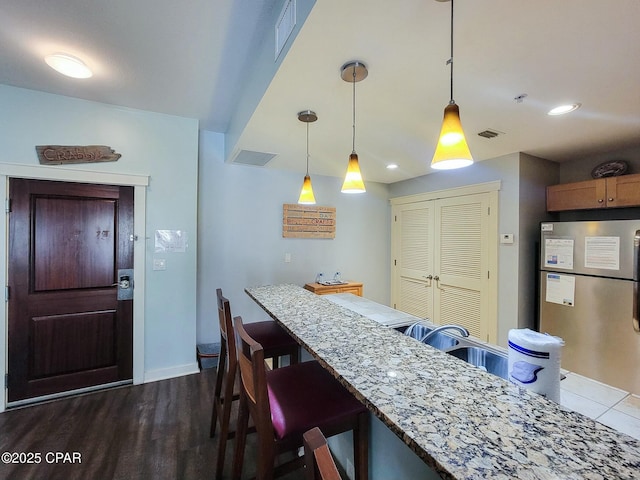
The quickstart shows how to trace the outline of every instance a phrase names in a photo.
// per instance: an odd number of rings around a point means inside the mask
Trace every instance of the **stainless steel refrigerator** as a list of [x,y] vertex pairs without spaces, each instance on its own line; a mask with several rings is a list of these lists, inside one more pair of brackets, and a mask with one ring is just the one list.
[[638,323],[640,303],[638,296],[640,233],[640,220],[617,220],[613,221],[541,222],[539,324],[540,331],[563,338],[565,342],[562,352],[562,367],[568,370],[636,394],[640,395],[640,327]]

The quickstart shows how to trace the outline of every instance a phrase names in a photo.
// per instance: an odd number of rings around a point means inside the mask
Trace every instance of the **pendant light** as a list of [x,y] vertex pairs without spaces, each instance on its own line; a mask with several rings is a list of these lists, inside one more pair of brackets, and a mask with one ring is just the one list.
[[436,149],[430,166],[435,169],[452,169],[464,167],[471,165],[474,162],[467,144],[460,120],[459,109],[453,98],[453,6],[454,0],[451,0],[451,31],[450,40],[451,54],[447,64],[450,65],[450,100],[444,111],[444,117],[440,134]]
[[356,122],[355,118],[356,114],[355,105],[355,83],[367,78],[368,72],[366,67],[361,61],[354,61],[346,64],[342,67],[341,78],[345,81],[353,83],[353,132],[352,153],[350,154],[348,166],[344,182],[341,191],[344,193],[363,193],[366,191],[360,170],[358,160],[358,156],[355,150],[355,128]]
[[306,123],[306,174],[304,178],[302,187],[298,201],[298,204],[305,204],[314,205],[316,203],[309,174],[309,123],[317,121],[317,117],[316,113],[310,110],[306,110],[298,113],[298,119],[301,121]]

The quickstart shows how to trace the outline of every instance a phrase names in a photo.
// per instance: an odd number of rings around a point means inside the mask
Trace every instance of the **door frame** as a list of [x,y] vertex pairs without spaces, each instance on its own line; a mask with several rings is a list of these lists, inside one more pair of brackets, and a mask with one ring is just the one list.
[[[149,175],[122,174],[45,166],[10,164],[0,164],[0,198],[4,198],[6,207],[8,196],[8,184],[11,177],[69,182],[130,186],[134,187],[134,230],[136,237],[134,244],[134,300],[133,323],[133,384],[144,384],[144,355],[145,295],[146,221],[146,189],[149,184]],[[7,373],[8,349],[8,305],[6,301],[0,313],[0,321],[3,327],[0,331],[0,371],[3,375]],[[5,221],[0,221],[0,247],[2,251],[0,270],[0,285],[7,285],[8,277],[8,216],[5,214]],[[0,397],[0,412],[5,411],[7,403],[7,390],[1,378],[4,393]]]

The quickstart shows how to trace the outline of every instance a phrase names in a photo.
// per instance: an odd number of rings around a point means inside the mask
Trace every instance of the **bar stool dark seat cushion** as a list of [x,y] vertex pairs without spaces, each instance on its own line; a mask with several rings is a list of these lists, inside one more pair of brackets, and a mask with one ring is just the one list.
[[[301,440],[304,433],[315,426],[321,424],[326,426],[343,421],[346,415],[355,415],[366,412],[366,408],[331,376],[318,362],[313,361],[293,365],[285,368],[267,371],[267,386],[272,420],[275,436],[279,439],[295,436],[299,436]],[[299,408],[302,404],[306,408]]]
[[263,321],[245,324],[245,330],[254,338],[259,338],[261,343],[267,346],[271,350],[288,347],[292,345],[297,345],[295,341],[287,333],[287,332],[274,321]]

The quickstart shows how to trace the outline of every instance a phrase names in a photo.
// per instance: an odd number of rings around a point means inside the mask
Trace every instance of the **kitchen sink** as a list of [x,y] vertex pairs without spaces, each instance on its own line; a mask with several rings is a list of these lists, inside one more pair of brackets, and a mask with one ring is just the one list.
[[447,351],[448,354],[465,361],[492,374],[508,380],[508,357],[504,355],[482,348],[471,346],[465,346],[448,350]]

